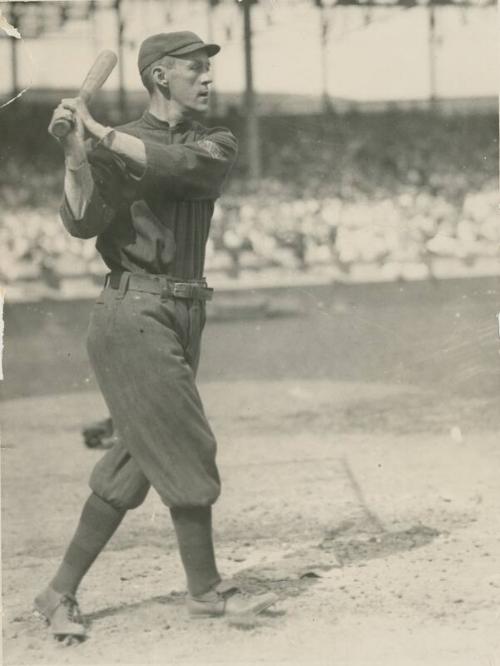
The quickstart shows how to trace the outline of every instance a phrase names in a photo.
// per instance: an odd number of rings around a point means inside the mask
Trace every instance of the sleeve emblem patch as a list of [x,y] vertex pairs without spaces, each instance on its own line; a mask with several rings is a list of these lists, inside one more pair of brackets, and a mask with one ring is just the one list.
[[208,139],[203,139],[197,142],[204,150],[206,150],[213,159],[224,159],[224,154],[221,148],[214,142]]

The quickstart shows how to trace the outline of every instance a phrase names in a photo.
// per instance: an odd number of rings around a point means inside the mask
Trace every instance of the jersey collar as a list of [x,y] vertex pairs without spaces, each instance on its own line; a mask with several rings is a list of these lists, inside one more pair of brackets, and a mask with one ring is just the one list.
[[160,119],[155,116],[147,110],[143,114],[142,118],[146,125],[153,128],[166,130],[170,131],[179,130],[184,130],[191,126],[192,122],[190,119],[184,119],[175,125],[171,126],[168,122]]

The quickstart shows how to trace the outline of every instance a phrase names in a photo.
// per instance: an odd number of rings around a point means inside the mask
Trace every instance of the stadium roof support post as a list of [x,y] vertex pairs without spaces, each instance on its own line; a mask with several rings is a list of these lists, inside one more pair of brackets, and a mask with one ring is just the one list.
[[246,134],[248,174],[251,180],[256,181],[260,179],[261,175],[261,161],[259,128],[256,99],[253,82],[252,41],[251,14],[251,7],[255,0],[238,0],[238,4],[241,6],[243,15],[244,48],[245,56],[245,78],[246,82],[245,93],[245,98]]
[[[211,93],[209,96],[209,113],[211,117],[215,117],[217,114],[218,106],[217,93],[215,83],[215,64],[212,59],[211,68],[211,77],[212,81],[211,88]],[[213,0],[206,0],[207,12],[207,41],[211,44],[214,40],[214,13],[217,2]]]
[[429,47],[428,52],[429,56],[429,100],[431,108],[434,106],[437,99],[436,72],[437,45],[436,36],[436,8],[433,0],[428,0],[428,39]]
[[331,110],[331,101],[329,96],[328,85],[329,72],[328,69],[328,48],[330,21],[329,12],[331,8],[326,8],[322,0],[318,0],[317,3],[320,20],[320,39],[321,61],[321,75],[322,107],[325,114]]
[[[18,39],[13,36],[9,38],[10,42],[11,58],[11,92],[12,98],[16,97],[19,91],[18,72]],[[15,27],[17,27],[17,7],[15,2],[13,2],[8,9],[9,13],[8,18],[10,23]]]
[[124,33],[124,21],[122,11],[122,0],[115,0],[114,7],[116,18],[117,33],[118,69],[118,104],[121,117],[125,116],[127,105],[124,76],[124,41],[123,37]]

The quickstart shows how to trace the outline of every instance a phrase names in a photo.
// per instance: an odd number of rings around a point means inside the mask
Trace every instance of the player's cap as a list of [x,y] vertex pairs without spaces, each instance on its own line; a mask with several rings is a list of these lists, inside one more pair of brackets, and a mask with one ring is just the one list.
[[138,65],[140,73],[150,65],[163,57],[168,55],[174,57],[188,54],[200,50],[206,51],[209,57],[216,55],[220,50],[220,46],[216,44],[205,43],[199,36],[192,32],[188,31],[181,31],[177,32],[163,33],[150,36],[143,41],[140,47],[138,58]]

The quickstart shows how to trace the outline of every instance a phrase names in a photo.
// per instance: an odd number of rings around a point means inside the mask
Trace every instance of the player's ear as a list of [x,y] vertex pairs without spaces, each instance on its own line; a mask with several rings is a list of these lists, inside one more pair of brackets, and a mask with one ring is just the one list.
[[164,94],[168,94],[169,90],[169,86],[168,73],[167,69],[163,65],[159,64],[154,66],[151,73],[152,78],[154,82]]

